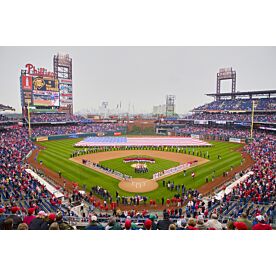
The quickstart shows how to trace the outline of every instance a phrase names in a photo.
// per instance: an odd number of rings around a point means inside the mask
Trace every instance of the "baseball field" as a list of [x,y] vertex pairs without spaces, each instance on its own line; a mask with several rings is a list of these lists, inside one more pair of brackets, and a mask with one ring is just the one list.
[[[184,184],[188,188],[198,188],[205,184],[207,178],[211,181],[212,176],[217,177],[221,177],[224,171],[230,171],[231,167],[235,168],[241,164],[242,156],[238,150],[243,145],[227,142],[210,142],[213,147],[186,148],[186,154],[181,154],[195,159],[196,151],[201,151],[209,154],[209,158],[206,162],[188,170],[185,177],[183,172],[173,175],[158,181],[159,187],[152,192],[143,193],[150,198],[154,198],[159,202],[164,195],[165,198],[174,196],[175,192],[168,189],[162,185],[162,180],[171,180],[178,184]],[[37,157],[37,162],[42,161],[45,166],[57,174],[60,170],[63,178],[78,183],[81,188],[85,183],[87,191],[93,186],[98,185],[105,188],[115,197],[116,191],[119,191],[120,195],[128,196],[134,194],[118,188],[120,180],[92,169],[70,160],[71,153],[77,149],[73,146],[82,139],[69,139],[63,140],[40,142],[39,143],[44,149],[40,151]],[[133,171],[130,164],[124,164],[122,158],[118,158],[114,157],[102,162],[103,164],[119,171],[128,172]],[[151,173],[156,171],[165,169],[179,164],[171,160],[166,160],[166,158],[158,158],[154,157],[157,161],[151,169]],[[152,157],[147,150],[144,150],[144,156]],[[195,177],[193,180],[190,173],[195,172]],[[164,157],[166,152],[160,152]],[[115,155],[116,151],[110,153]],[[221,159],[217,158],[220,154]],[[130,154],[125,155],[130,157]],[[84,155],[80,158],[85,158]]]

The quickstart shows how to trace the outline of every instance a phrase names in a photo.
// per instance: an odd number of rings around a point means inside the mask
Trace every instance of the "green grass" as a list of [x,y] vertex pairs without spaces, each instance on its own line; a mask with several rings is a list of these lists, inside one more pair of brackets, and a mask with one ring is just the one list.
[[[78,183],[81,188],[84,183],[88,189],[96,184],[106,188],[114,197],[116,190],[123,196],[131,195],[131,193],[121,190],[118,186],[119,181],[111,177],[94,171],[86,167],[69,160],[71,154],[75,149],[74,144],[82,139],[69,139],[65,140],[61,140],[41,142],[39,144],[47,148],[40,152],[37,159],[42,161],[48,168],[56,172],[61,171],[63,176],[67,179]],[[200,148],[195,149],[206,153],[208,151],[211,160],[205,164],[196,167],[187,171],[186,177],[184,177],[183,172],[167,178],[174,181],[177,184],[185,184],[187,188],[197,188],[204,184],[207,176],[210,180],[215,169],[215,176],[221,176],[224,171],[230,170],[231,165],[234,167],[240,165],[241,160],[242,158],[239,152],[234,151],[243,145],[226,142],[211,142],[212,147]],[[167,197],[171,197],[175,194],[162,186],[162,180],[160,180],[158,189],[151,192],[145,193],[145,195],[157,200],[159,203],[162,196]],[[196,173],[195,180],[192,180],[191,175],[192,170]],[[218,155],[222,156],[221,160],[216,159]],[[190,152],[192,153],[192,148],[190,148]]]
[[[160,171],[174,167],[179,165],[179,162],[157,158],[154,157],[155,163],[151,164],[152,163],[146,163],[148,168],[148,172],[146,173],[135,173],[135,169],[130,166],[135,163],[125,163],[122,161],[126,158],[135,157],[137,156],[128,156],[126,157],[107,160],[100,162],[100,164],[111,169],[113,169],[127,175],[134,177],[144,178],[151,179],[153,174]],[[145,156],[145,155],[142,157],[149,157],[150,159],[150,156]]]

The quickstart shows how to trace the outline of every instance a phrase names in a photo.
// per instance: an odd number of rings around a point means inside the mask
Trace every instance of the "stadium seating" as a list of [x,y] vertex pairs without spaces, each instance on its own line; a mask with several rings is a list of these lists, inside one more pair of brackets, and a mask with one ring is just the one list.
[[42,123],[61,122],[92,122],[92,121],[81,116],[68,114],[64,113],[31,113],[31,123]]
[[32,136],[34,137],[43,136],[60,135],[67,134],[84,133],[103,132],[108,131],[119,132],[125,129],[125,125],[120,124],[116,123],[93,123],[91,124],[80,124],[72,125],[44,126],[33,126],[32,129]]
[[[251,99],[233,99],[229,100],[218,100],[198,107],[193,110],[202,111],[206,111],[204,110],[213,111],[226,111],[230,110],[235,111],[251,111],[252,107],[252,104],[253,100]],[[255,110],[260,110],[265,111],[270,110],[275,111],[276,109],[276,98],[262,98],[264,99],[259,99],[255,100]]]
[[[219,113],[208,113],[204,112],[206,113],[198,113],[191,115],[185,117],[185,119],[197,120],[222,121],[244,122],[251,122],[251,114],[239,114]],[[254,118],[254,122],[271,122],[275,123],[276,121],[276,114],[270,114],[260,115],[255,113]]]

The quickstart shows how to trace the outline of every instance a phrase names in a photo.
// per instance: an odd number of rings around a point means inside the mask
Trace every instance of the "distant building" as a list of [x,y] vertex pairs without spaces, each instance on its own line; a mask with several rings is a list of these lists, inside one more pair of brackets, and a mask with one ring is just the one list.
[[166,106],[164,103],[163,105],[153,106],[153,115],[165,115],[166,113]]

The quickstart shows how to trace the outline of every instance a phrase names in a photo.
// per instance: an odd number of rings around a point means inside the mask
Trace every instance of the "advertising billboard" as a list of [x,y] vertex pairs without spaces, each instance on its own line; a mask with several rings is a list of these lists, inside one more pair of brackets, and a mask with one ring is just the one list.
[[21,79],[22,81],[22,90],[32,91],[32,77],[30,76],[23,75]]
[[61,107],[65,107],[72,104],[72,85],[68,83],[61,83],[59,84],[60,92],[60,105]]
[[59,92],[45,91],[40,91],[34,90],[33,93],[33,105],[36,106],[53,106],[58,107],[59,105]]
[[208,125],[208,120],[194,120],[194,124],[207,125]]
[[29,91],[24,91],[23,96],[24,94],[24,104],[25,106],[28,105],[29,102],[31,105],[32,97],[32,92],[31,91],[27,92]]

